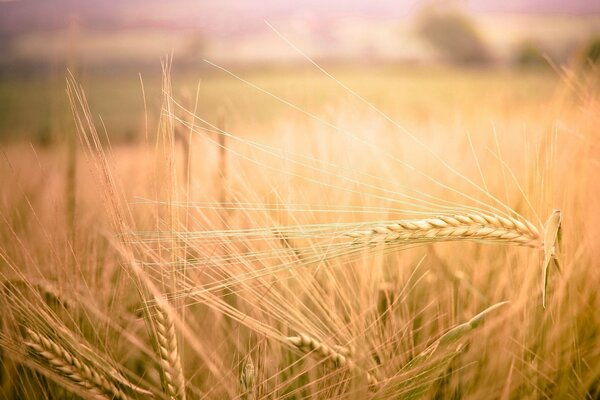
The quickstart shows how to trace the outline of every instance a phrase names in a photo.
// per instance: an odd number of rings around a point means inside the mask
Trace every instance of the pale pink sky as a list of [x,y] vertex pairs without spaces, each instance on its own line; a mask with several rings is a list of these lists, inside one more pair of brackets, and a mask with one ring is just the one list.
[[[17,0],[8,2],[0,2],[0,32],[21,32],[31,30],[49,29],[64,26],[73,15],[80,17],[86,25],[110,28],[128,26],[140,26],[146,24],[161,24],[165,28],[202,28],[214,26],[219,20],[235,18],[238,25],[251,24],[267,19],[298,15],[310,15],[316,18],[332,18],[344,16],[358,16],[370,18],[403,18],[411,15],[422,6],[434,1],[412,0],[263,0],[221,0],[209,1],[187,0],[107,0],[103,1],[85,0]],[[492,12],[529,14],[536,13],[585,14],[600,13],[600,0],[454,0],[468,10],[477,13],[488,13]],[[452,0],[437,0],[438,3],[447,3]]]

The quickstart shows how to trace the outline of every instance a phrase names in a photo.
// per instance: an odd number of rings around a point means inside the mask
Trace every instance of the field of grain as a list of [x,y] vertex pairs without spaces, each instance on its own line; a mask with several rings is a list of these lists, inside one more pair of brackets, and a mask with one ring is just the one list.
[[301,68],[208,70],[180,73],[165,60],[164,71],[143,75],[71,77],[46,81],[16,80],[0,85],[0,95],[10,107],[1,108],[0,211],[0,398],[216,399],[396,398],[489,399],[592,399],[600,397],[600,246],[600,214],[598,210],[600,159],[600,76],[595,68],[512,70],[495,68],[465,69],[446,67],[327,67],[322,71],[309,63]]

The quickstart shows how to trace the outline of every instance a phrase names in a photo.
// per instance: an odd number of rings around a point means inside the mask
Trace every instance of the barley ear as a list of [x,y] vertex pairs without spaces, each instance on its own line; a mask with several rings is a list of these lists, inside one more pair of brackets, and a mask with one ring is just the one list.
[[162,377],[164,390],[170,399],[185,400],[186,396],[184,379],[178,347],[177,339],[174,322],[165,303],[157,297],[156,302],[156,311],[154,319],[156,330],[156,337],[160,362],[161,371],[160,372]]
[[468,321],[462,324],[456,326],[448,331],[443,335],[439,339],[439,344],[443,346],[455,341],[461,338],[481,325],[484,319],[491,313],[497,309],[509,303],[509,301],[504,301],[493,305],[489,307],[472,318]]
[[345,347],[337,345],[332,347],[308,335],[302,333],[297,336],[285,337],[286,342],[306,354],[310,354],[319,359],[323,359],[327,360],[328,364],[336,368],[346,367],[351,371],[355,372],[361,375],[366,379],[368,387],[370,391],[378,391],[380,384],[375,375],[357,365],[352,358],[355,349],[349,347]]
[[450,344],[461,339],[474,330],[479,327],[487,316],[499,308],[509,303],[509,301],[504,301],[493,305],[484,310],[466,322],[455,326],[443,334],[438,339],[410,361],[401,370],[406,370],[430,358],[433,354],[446,347]]
[[561,230],[561,215],[560,210],[554,210],[546,222],[544,229],[544,239],[543,248],[544,252],[543,273],[543,288],[542,297],[543,307],[546,308],[547,302],[548,270],[551,264],[553,264],[558,268],[557,252],[560,244]]
[[[447,367],[464,349],[464,340],[455,347],[454,344],[479,327],[487,316],[499,308],[509,303],[507,300],[493,305],[478,314],[466,322],[453,327],[442,335],[435,341],[401,368],[402,372],[409,373],[414,370],[400,386],[408,389],[406,394],[401,398],[408,399],[412,399],[423,398],[427,391],[432,387],[432,383],[438,380],[443,369]],[[435,360],[430,366],[425,363],[437,354],[439,358]]]
[[27,337],[24,343],[30,353],[49,367],[52,371],[86,392],[93,398],[116,399],[128,399],[131,398],[127,395],[102,373],[98,372],[94,365],[88,365],[84,359],[81,359],[50,338],[29,328],[26,328]]
[[243,365],[240,376],[240,382],[242,390],[242,399],[249,400],[253,400],[254,398],[255,371],[255,367],[249,354],[245,359]]

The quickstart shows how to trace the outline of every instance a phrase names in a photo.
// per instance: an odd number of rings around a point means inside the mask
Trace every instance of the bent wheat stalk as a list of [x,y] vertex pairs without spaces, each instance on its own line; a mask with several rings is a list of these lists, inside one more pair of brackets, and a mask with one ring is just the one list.
[[382,242],[390,244],[412,244],[420,242],[466,240],[473,240],[503,242],[541,248],[541,236],[537,227],[527,220],[478,212],[434,216],[429,218],[392,220],[388,221],[321,224],[310,224],[264,227],[259,228],[177,232],[171,231],[137,232],[132,235],[137,243],[158,243],[176,238],[187,240],[200,240],[204,244],[212,245],[216,242],[232,240],[255,240],[261,238],[284,238],[288,241],[294,239],[354,239],[354,243],[368,244]]
[[358,366],[351,358],[351,350],[338,346],[331,347],[305,334],[299,334],[299,336],[286,337],[287,342],[299,350],[304,353],[313,355],[326,360],[333,367],[338,368],[347,367],[349,370],[359,374],[363,374],[371,391],[376,391],[379,386],[379,382],[374,375]]
[[345,236],[353,238],[357,244],[374,244],[381,243],[392,244],[465,240],[472,240],[500,242],[542,249],[544,253],[542,287],[542,302],[544,309],[547,303],[548,269],[552,264],[559,268],[558,257],[558,248],[560,244],[561,230],[561,215],[560,210],[554,210],[543,227],[543,238],[536,226],[526,220],[520,220],[516,218],[480,213],[457,214],[452,216],[440,216],[432,218],[409,220],[402,220],[389,223],[377,224],[349,232]]
[[409,220],[402,220],[369,226],[346,233],[345,236],[353,238],[357,244],[372,244],[383,243],[390,244],[466,240],[475,240],[501,242],[536,248],[543,250],[544,257],[543,264],[542,302],[545,309],[547,302],[548,270],[551,264],[559,268],[558,253],[561,238],[562,220],[560,210],[554,210],[549,217],[544,226],[542,236],[536,226],[526,220],[489,214],[479,213],[458,214],[451,216],[440,216],[432,218]]
[[[238,241],[248,244],[264,239],[285,237],[286,241],[294,239],[308,239],[312,243],[306,247],[293,247],[298,264],[305,265],[354,254],[364,248],[371,248],[380,244],[397,248],[435,242],[458,241],[471,241],[522,246],[543,250],[544,254],[543,303],[546,304],[547,278],[547,271],[550,264],[558,265],[557,252],[561,224],[560,211],[555,210],[541,231],[533,224],[525,219],[482,212],[460,213],[434,216],[429,218],[396,220],[360,223],[307,224],[291,226],[276,226],[246,229],[182,232],[141,232],[133,233],[139,243],[151,244],[169,240],[174,236],[186,240],[198,240],[199,246],[212,246],[216,243],[231,243]],[[275,258],[282,254],[276,250],[269,250],[233,255],[225,259],[251,263],[268,257]],[[222,281],[213,288],[203,288],[203,290],[214,290],[255,278],[257,274],[252,272],[245,275],[233,277]],[[217,265],[222,261],[212,256],[194,261],[196,265]],[[270,268],[267,272],[271,273],[289,268],[289,262],[283,262]],[[186,291],[186,295],[194,295],[195,291]]]
[[84,389],[94,397],[98,398],[113,399],[130,399],[127,395],[113,383],[99,373],[94,369],[68,351],[63,347],[49,338],[26,327],[27,337],[25,344],[29,350],[39,358],[45,361],[55,373],[57,373],[76,385]]

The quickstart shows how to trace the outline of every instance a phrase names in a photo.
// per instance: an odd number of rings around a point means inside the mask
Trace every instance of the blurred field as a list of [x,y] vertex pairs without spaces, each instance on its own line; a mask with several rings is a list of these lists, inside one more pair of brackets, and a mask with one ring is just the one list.
[[[330,69],[337,77],[358,91],[383,110],[409,125],[444,120],[460,114],[460,118],[472,118],[473,114],[465,111],[474,103],[478,105],[477,118],[488,115],[490,122],[501,117],[536,114],[543,111],[541,101],[554,93],[561,79],[550,69],[537,69],[521,71],[512,69],[453,69],[445,67],[414,68],[408,67],[334,67]],[[241,128],[249,126],[251,131],[274,132],[281,121],[286,121],[287,117],[300,118],[287,108],[239,81],[206,65],[197,73],[185,72],[179,75],[176,64],[173,82],[174,93],[189,103],[194,101],[198,89],[198,111],[212,121],[216,121],[218,112],[225,113],[229,125]],[[68,109],[63,75],[52,78],[34,77],[13,78],[0,81],[0,137],[4,139],[51,140],[59,142],[74,129]],[[133,140],[142,136],[145,126],[142,87],[139,77],[133,73],[118,73],[114,76],[100,75],[84,75],[81,80],[95,114],[101,116],[111,137],[116,141]],[[343,106],[349,97],[331,81],[307,68],[273,67],[266,70],[258,67],[241,69],[240,75],[275,94],[283,96],[309,110],[324,111]],[[142,74],[150,126],[155,126],[160,107],[160,71]],[[431,98],[440,99],[440,104],[432,104]],[[521,107],[512,107],[516,101]]]

